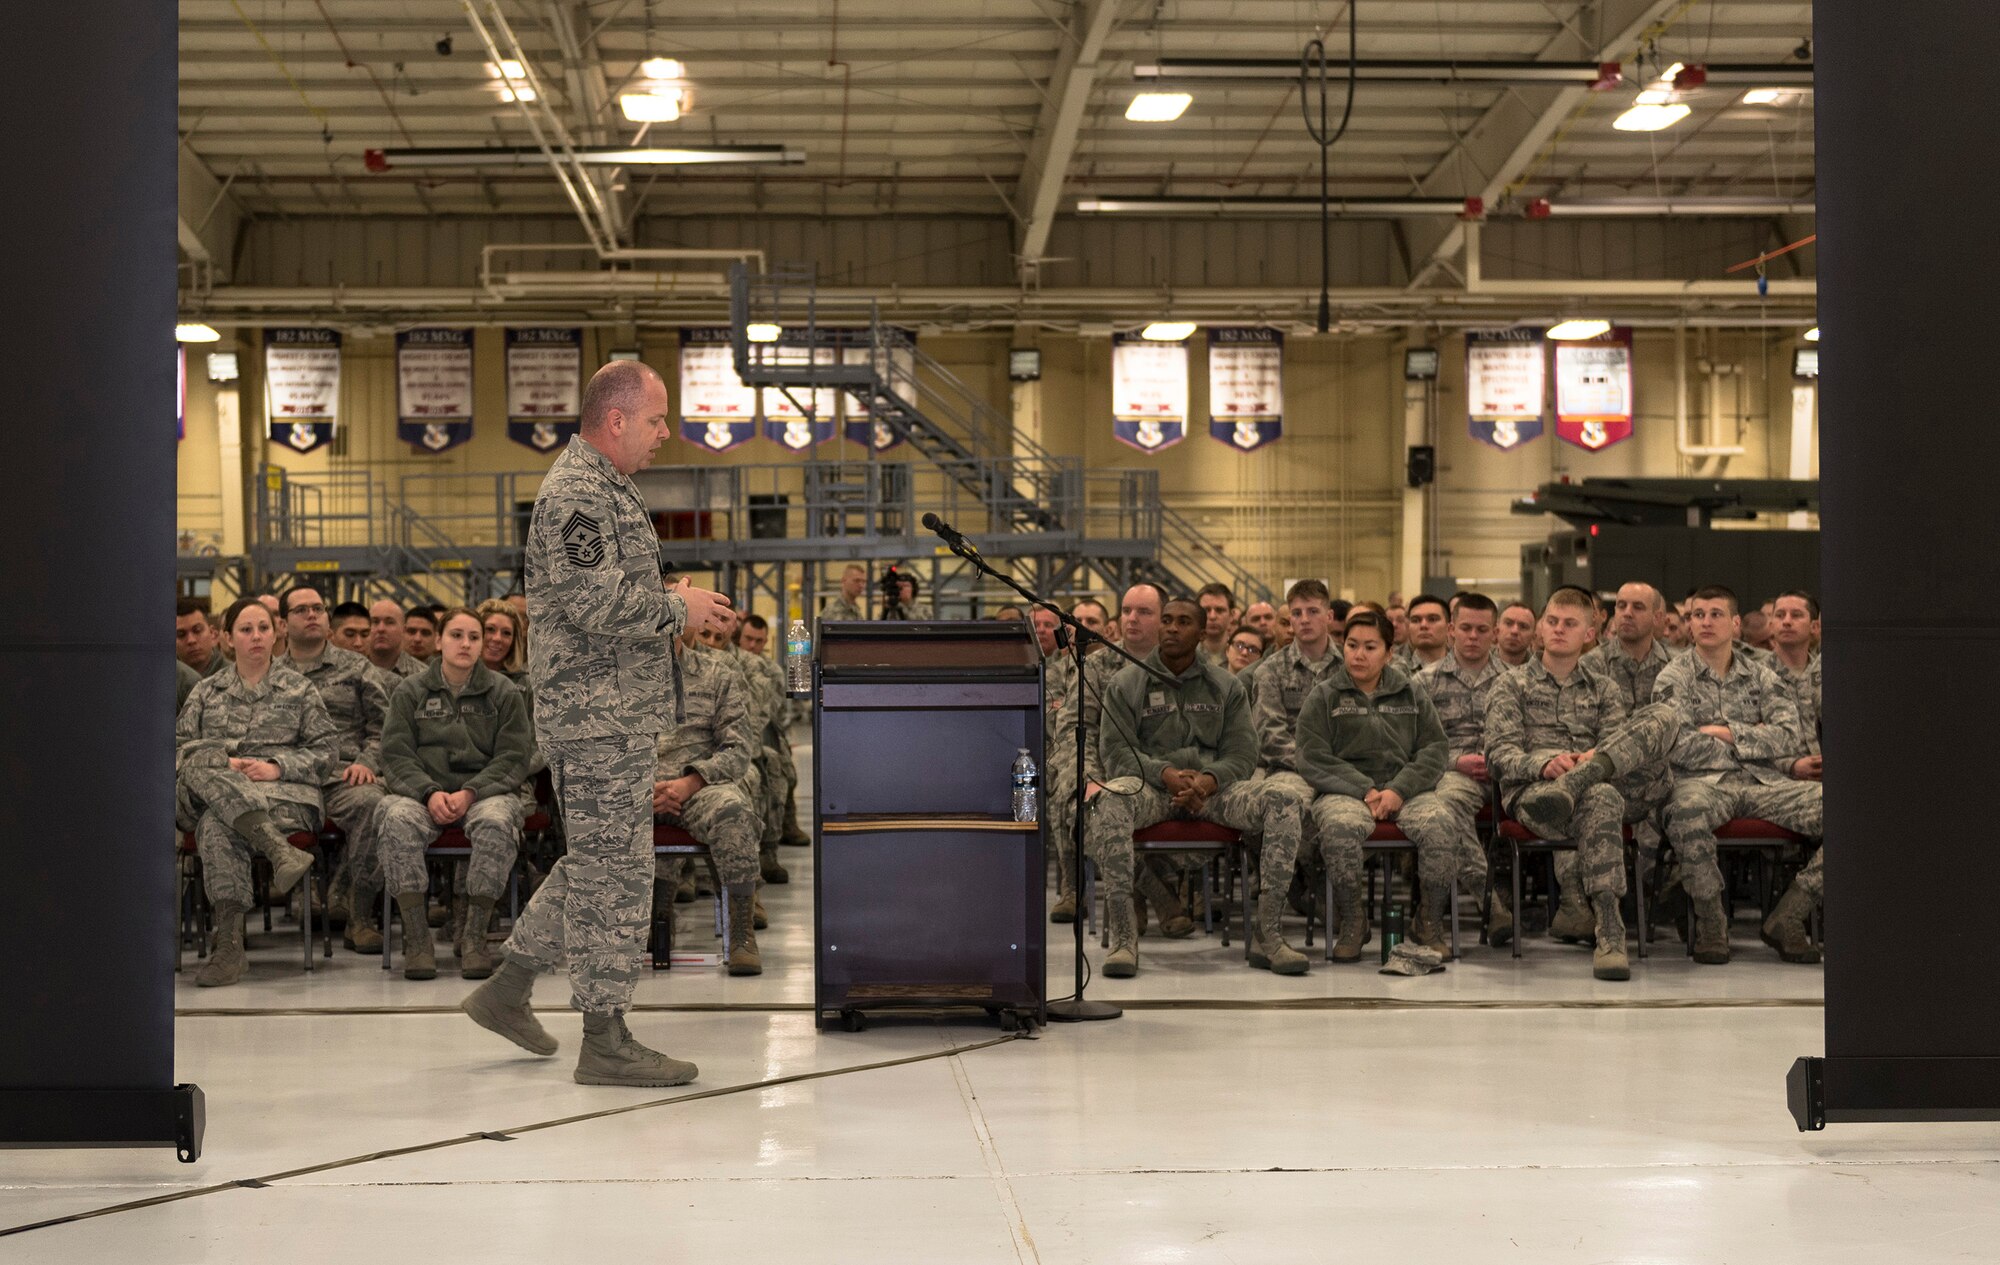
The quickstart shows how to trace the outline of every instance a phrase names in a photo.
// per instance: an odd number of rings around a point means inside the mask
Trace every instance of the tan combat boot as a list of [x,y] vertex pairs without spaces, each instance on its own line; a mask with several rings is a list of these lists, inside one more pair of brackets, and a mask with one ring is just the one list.
[[1693,959],[1698,963],[1713,965],[1727,964],[1730,959],[1727,930],[1727,916],[1720,893],[1704,897],[1690,897],[1694,921]]
[[1450,944],[1446,926],[1449,912],[1447,900],[1453,893],[1448,885],[1432,883],[1424,886],[1411,935],[1412,942],[1441,954],[1442,960],[1451,961]]
[[777,855],[778,841],[774,840],[760,846],[760,865],[761,877],[766,884],[780,885],[789,883],[789,872],[780,862]]
[[1184,938],[1192,934],[1197,926],[1178,897],[1151,867],[1142,863],[1136,867],[1135,885],[1160,919],[1159,933],[1166,938]]
[[1630,980],[1631,972],[1625,945],[1625,929],[1619,907],[1619,898],[1611,892],[1600,892],[1593,895],[1591,903],[1595,913],[1595,943],[1593,953],[1593,974],[1596,979],[1616,981]]
[[407,892],[396,895],[396,904],[402,919],[405,941],[405,964],[403,970],[404,978],[411,980],[434,980],[437,974],[433,939],[427,917],[425,898],[423,892]]
[[1493,947],[1505,947],[1510,943],[1515,932],[1513,916],[1507,904],[1507,894],[1496,884],[1490,897],[1487,921],[1487,943]]
[[482,980],[491,976],[497,965],[497,959],[488,940],[488,935],[495,905],[494,901],[472,898],[468,900],[466,918],[459,954],[461,978],[472,980]]
[[586,1013],[583,1021],[584,1037],[573,1079],[579,1084],[648,1087],[669,1087],[687,1084],[696,1078],[698,1070],[694,1064],[670,1058],[641,1044],[633,1038],[621,1013]]
[[1103,967],[1103,974],[1110,978],[1129,978],[1136,975],[1138,967],[1138,954],[1136,916],[1130,900],[1107,891],[1106,908],[1106,919],[1110,945]]
[[1559,908],[1551,920],[1548,933],[1550,937],[1564,943],[1580,943],[1594,939],[1596,923],[1578,884],[1573,882],[1561,890]]
[[1795,881],[1785,893],[1772,913],[1762,924],[1759,937],[1787,962],[1812,965],[1821,961],[1820,949],[1812,942],[1807,924],[1813,910],[1813,900]]
[[252,848],[267,859],[272,871],[270,890],[273,895],[282,895],[291,891],[313,868],[313,854],[292,846],[286,834],[262,810],[242,816],[233,824],[233,828],[248,841]]
[[1332,950],[1332,957],[1335,962],[1350,963],[1359,960],[1362,948],[1368,936],[1369,928],[1362,893],[1359,887],[1336,887],[1334,898],[1340,919],[1338,937]]
[[754,887],[752,883],[730,886],[727,894],[729,923],[728,974],[732,976],[760,975],[762,970],[760,953],[755,936]]
[[245,968],[244,943],[244,918],[247,911],[242,905],[218,904],[213,906],[214,934],[210,955],[195,976],[196,985],[203,987],[225,986],[239,983]]
[[1299,975],[1307,973],[1310,964],[1306,956],[1286,943],[1282,935],[1282,915],[1286,902],[1286,892],[1268,887],[1259,894],[1255,923],[1251,926],[1247,960],[1250,966],[1281,975]]
[[343,945],[358,954],[377,955],[383,953],[383,938],[378,921],[378,897],[356,889],[350,896],[350,908],[348,921],[343,933]]
[[531,969],[520,961],[503,956],[497,971],[461,1002],[460,1009],[479,1025],[538,1055],[554,1055],[559,1043],[534,1017],[531,1006],[531,992],[535,976]]
[[1075,896],[1068,894],[1062,894],[1050,910],[1050,922],[1058,924],[1068,924],[1075,922],[1077,914]]

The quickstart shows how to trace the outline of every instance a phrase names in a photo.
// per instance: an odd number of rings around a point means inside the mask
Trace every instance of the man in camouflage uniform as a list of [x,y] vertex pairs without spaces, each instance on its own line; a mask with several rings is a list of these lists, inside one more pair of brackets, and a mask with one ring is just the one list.
[[[1415,681],[1435,706],[1449,746],[1447,765],[1432,793],[1454,812],[1458,833],[1458,887],[1478,895],[1486,891],[1490,866],[1477,829],[1477,816],[1486,805],[1491,784],[1485,754],[1485,710],[1492,686],[1505,670],[1493,655],[1498,610],[1492,600],[1481,593],[1460,593],[1453,606],[1450,653],[1418,674]],[[1491,895],[1488,917],[1488,943],[1503,947],[1513,935],[1512,913],[1497,885]],[[1432,938],[1442,941],[1441,928]]]
[[1029,610],[1029,619],[1042,659],[1044,676],[1043,769],[1048,828],[1046,832],[1056,851],[1058,899],[1049,916],[1054,923],[1069,923],[1075,918],[1072,853],[1073,811],[1068,809],[1074,785],[1076,756],[1073,745],[1065,746],[1055,741],[1064,710],[1075,708],[1075,665],[1072,646],[1057,646],[1057,634],[1061,623],[1053,612],[1039,605]]
[[345,945],[360,953],[380,953],[383,947],[374,904],[380,890],[381,867],[376,842],[376,815],[382,798],[380,738],[391,683],[361,655],[329,644],[330,621],[323,595],[311,585],[295,585],[279,596],[287,631],[287,665],[313,683],[338,732],[339,751],[330,777],[321,789],[324,816],[344,832],[346,842],[331,881],[327,903],[330,916],[346,917]]
[[[1313,687],[1340,665],[1339,636],[1332,613],[1330,593],[1320,579],[1304,579],[1295,583],[1285,597],[1293,633],[1292,640],[1273,650],[1240,676],[1251,698],[1253,724],[1259,743],[1258,774],[1276,791],[1293,795],[1302,811],[1300,857],[1317,857],[1317,827],[1308,810],[1316,794],[1297,772],[1296,733],[1299,711]],[[1292,873],[1260,875],[1265,885],[1289,889]],[[1255,965],[1258,954],[1253,948],[1251,962]]]
[[1665,760],[1679,732],[1679,715],[1659,702],[1629,712],[1622,691],[1605,674],[1580,667],[1579,660],[1596,617],[1596,600],[1582,590],[1567,586],[1552,592],[1538,625],[1542,654],[1492,684],[1485,719],[1485,742],[1490,774],[1499,780],[1502,802],[1515,818],[1543,839],[1572,841],[1578,854],[1577,883],[1592,913],[1593,973],[1599,979],[1628,980],[1630,972],[1619,902],[1626,889],[1622,826],[1652,814],[1664,803],[1673,783]]
[[216,927],[215,948],[196,980],[203,986],[234,984],[242,977],[244,915],[255,904],[250,862],[253,849],[271,861],[274,889],[286,892],[312,869],[311,855],[289,845],[288,834],[317,829],[321,822],[320,791],[339,751],[336,730],[312,684],[278,660],[255,685],[245,682],[233,664],[194,687],[177,718],[177,818],[195,831],[204,885]]
[[861,565],[849,564],[842,572],[839,592],[824,605],[819,616],[819,622],[836,621],[859,621],[867,618],[863,610],[863,596],[867,583],[867,573]]
[[[760,818],[759,865],[762,881],[773,885],[789,883],[789,873],[779,860],[777,851],[784,831],[786,810],[796,773],[785,723],[789,710],[786,680],[776,663],[745,651],[726,636],[719,634],[712,642],[704,638],[703,643],[716,651],[742,677],[753,735],[754,764],[758,774],[752,796]],[[725,617],[733,628],[738,615],[731,611]]]
[[1413,680],[1424,669],[1442,661],[1450,653],[1450,607],[1444,599],[1430,594],[1420,594],[1409,602],[1405,612],[1405,640],[1396,650],[1391,661]]
[[404,650],[404,610],[395,602],[384,598],[369,605],[369,635],[367,657],[372,666],[393,682],[420,674],[425,665]]
[[[1817,783],[1824,778],[1820,728],[1821,706],[1821,656],[1816,646],[1820,633],[1820,613],[1816,598],[1802,590],[1783,593],[1772,605],[1773,668],[1790,691],[1799,715],[1798,729],[1807,754],[1792,763],[1792,777]],[[1762,926],[1760,937],[1787,961],[1810,964],[1820,961],[1820,952],[1811,939],[1806,922],[1823,898],[1823,849],[1817,850]]]
[[[1667,809],[1667,835],[1679,860],[1681,884],[1694,908],[1694,960],[1719,965],[1729,961],[1723,882],[1716,854],[1715,828],[1736,817],[1762,819],[1809,837],[1820,836],[1823,822],[1822,782],[1793,775],[1809,757],[1791,690],[1768,665],[1734,649],[1740,626],[1735,597],[1728,589],[1711,585],[1696,592],[1687,609],[1695,647],[1663,670],[1655,685],[1655,698],[1675,711],[1683,723],[1671,756],[1676,781]],[[1817,898],[1817,870],[1793,898],[1794,905]]]
[[533,632],[529,645],[536,734],[561,803],[567,848],[516,923],[499,970],[462,1004],[475,1022],[538,1054],[553,1054],[558,1045],[534,1017],[529,998],[535,973],[567,966],[574,1007],[584,1013],[584,1040],[574,1078],[581,1084],[683,1085],[697,1074],[692,1064],[668,1058],[634,1040],[624,1020],[638,976],[652,909],[651,791],[659,736],[677,720],[677,662],[670,643],[686,628],[707,626],[727,600],[683,581],[669,591],[664,582],[657,532],[630,475],[646,465],[670,429],[668,395],[659,374],[637,361],[614,361],[595,372],[580,401],[580,433],[555,461],[542,483],[532,515],[524,565]]
[[1651,702],[1654,682],[1674,656],[1659,637],[1666,606],[1660,593],[1650,584],[1635,582],[1619,587],[1608,636],[1582,658],[1585,666],[1608,673],[1624,694],[1628,709],[1635,710]]
[[[1289,875],[1300,845],[1301,806],[1296,797],[1251,778],[1258,751],[1242,684],[1225,670],[1198,658],[1205,617],[1200,605],[1187,599],[1171,599],[1161,613],[1160,645],[1145,664],[1170,678],[1168,682],[1130,665],[1113,678],[1103,701],[1102,764],[1110,779],[1092,803],[1087,840],[1105,887],[1106,914],[1112,945],[1103,967],[1107,977],[1136,975],[1138,959],[1136,920],[1131,900],[1134,882],[1133,832],[1171,818],[1204,820],[1262,836],[1261,868],[1266,875]],[[1286,889],[1272,882],[1260,907],[1256,935],[1272,972],[1304,974],[1307,959],[1284,943],[1276,927]]]
[[680,654],[682,699],[678,723],[659,737],[651,800],[656,820],[681,827],[711,851],[726,899],[727,953],[730,975],[760,975],[761,958],[755,935],[754,901],[758,877],[760,836],[768,819],[768,798],[755,765],[759,754],[758,723],[764,713],[751,696],[759,688],[733,659],[737,653],[719,628],[709,627],[684,643]]

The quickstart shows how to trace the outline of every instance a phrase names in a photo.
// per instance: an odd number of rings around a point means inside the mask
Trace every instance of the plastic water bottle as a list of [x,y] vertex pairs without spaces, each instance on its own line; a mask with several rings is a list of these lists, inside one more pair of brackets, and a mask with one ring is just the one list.
[[788,690],[795,695],[809,695],[811,688],[812,636],[808,625],[802,617],[792,619],[788,630],[786,645],[786,670]]
[[1036,782],[1037,768],[1027,749],[1017,749],[1018,753],[1012,767],[1012,815],[1015,822],[1033,822],[1038,820],[1038,811]]

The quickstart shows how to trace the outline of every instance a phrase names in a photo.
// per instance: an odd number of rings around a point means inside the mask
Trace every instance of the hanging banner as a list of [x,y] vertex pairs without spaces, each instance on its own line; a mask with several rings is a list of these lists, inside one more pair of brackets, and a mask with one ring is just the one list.
[[1257,327],[1217,327],[1206,330],[1210,413],[1209,436],[1240,451],[1253,451],[1281,438],[1283,403],[1282,378],[1283,336],[1279,330]]
[[471,439],[473,424],[473,331],[469,328],[417,328],[396,333],[396,364],[399,437],[422,451],[440,453]]
[[187,356],[185,344],[177,344],[177,442],[185,439],[185,427],[187,388]]
[[1187,348],[1185,342],[1148,341],[1135,334],[1114,334],[1112,341],[1112,388],[1115,438],[1142,451],[1159,451],[1185,439],[1189,392]]
[[275,328],[266,330],[264,371],[267,438],[305,453],[330,443],[334,437],[339,393],[341,335],[338,331],[312,328]]
[[1543,431],[1543,407],[1546,390],[1543,342],[1539,330],[1522,328],[1493,331],[1476,331],[1466,334],[1466,387],[1470,434],[1475,439],[1508,451],[1540,437]]
[[736,371],[731,348],[729,327],[683,328],[680,333],[680,432],[683,439],[714,452],[727,451],[756,438],[757,391],[744,385]]
[[[884,419],[873,416],[870,401],[861,394],[846,391],[842,397],[844,436],[850,442],[869,445],[877,452],[888,451],[904,442],[904,434]],[[902,329],[889,330],[883,365],[878,370],[884,385],[907,401],[914,393],[916,332]],[[863,345],[842,347],[842,363],[853,365],[868,363],[871,355],[866,329],[852,332]]]
[[580,328],[532,327],[505,330],[508,438],[544,453],[558,448],[577,432],[582,384],[582,332]]
[[1631,330],[1625,328],[1615,328],[1589,341],[1558,341],[1554,353],[1556,432],[1559,439],[1595,452],[1629,437],[1633,431],[1633,382]]
[[[761,390],[765,437],[792,451],[805,451],[820,443],[832,443],[838,434],[839,391],[833,387],[811,387],[800,384],[785,388],[767,387]],[[809,349],[804,345],[809,333],[803,328],[785,327],[775,350],[775,361],[780,366],[803,367],[809,364],[833,365],[839,363],[840,348],[832,344],[837,336],[833,331],[818,330],[819,346]]]

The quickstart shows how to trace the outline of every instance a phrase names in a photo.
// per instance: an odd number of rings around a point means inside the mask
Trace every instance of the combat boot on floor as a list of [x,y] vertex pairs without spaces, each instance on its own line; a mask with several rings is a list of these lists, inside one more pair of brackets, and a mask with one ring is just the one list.
[[1730,959],[1727,930],[1727,916],[1720,893],[1705,897],[1689,897],[1694,921],[1693,959],[1698,963],[1713,965],[1727,964]]
[[760,850],[760,861],[761,877],[766,884],[780,885],[789,883],[789,873],[779,861],[777,855],[778,842],[774,841],[762,846]]
[[1134,884],[1160,919],[1159,933],[1168,938],[1185,938],[1193,933],[1197,925],[1188,914],[1184,905],[1161,878],[1150,866],[1142,864],[1137,867]]
[[1449,885],[1433,884],[1424,885],[1411,937],[1416,944],[1439,953],[1446,962],[1451,958],[1450,944],[1445,925],[1448,914],[1447,900],[1453,894]]
[[468,900],[465,924],[459,954],[461,978],[480,981],[491,976],[497,965],[497,958],[488,941],[488,933],[494,910],[494,901],[475,899]]
[[464,931],[467,913],[467,897],[461,893],[452,897],[450,907],[448,939],[452,946],[455,955],[462,956],[464,949]]
[[396,895],[396,904],[401,916],[405,937],[403,974],[407,980],[434,980],[437,974],[432,933],[427,919],[424,893],[409,892]]
[[351,892],[349,919],[343,934],[343,943],[346,948],[359,954],[378,955],[383,952],[383,937],[378,922],[379,896],[357,890]]
[[1561,891],[1559,906],[1549,925],[1549,936],[1561,942],[1573,944],[1593,940],[1597,923],[1578,886],[1573,883]]
[[1795,883],[1785,893],[1772,913],[1762,924],[1759,937],[1787,962],[1812,965],[1821,961],[1821,953],[1810,937],[1808,923],[1813,907],[1812,898]]
[[525,964],[503,955],[498,970],[460,1003],[460,1009],[480,1026],[537,1055],[554,1055],[559,1043],[536,1019],[531,1008],[531,992],[536,973]]
[[673,895],[673,902],[677,904],[693,903],[697,898],[697,889],[692,866],[683,863]]
[[1077,913],[1074,895],[1063,894],[1050,909],[1050,922],[1058,924],[1069,924],[1076,920]]
[[1495,885],[1490,898],[1487,919],[1487,943],[1494,948],[1504,947],[1510,943],[1515,933],[1513,916],[1507,904],[1507,896]]
[[1335,905],[1339,912],[1340,922],[1338,937],[1332,949],[1332,959],[1337,962],[1349,963],[1359,960],[1369,929],[1362,893],[1358,886],[1351,888],[1337,888],[1335,892]]
[[330,926],[343,925],[350,919],[354,897],[351,863],[343,863],[337,867],[330,881],[324,914]]
[[796,784],[787,793],[785,810],[782,822],[781,846],[811,847],[811,837],[804,833],[799,823],[796,801]]
[[272,872],[270,890],[273,895],[282,895],[291,891],[313,868],[313,857],[311,853],[292,846],[284,832],[280,830],[267,813],[260,810],[245,814],[232,824],[233,829],[247,840],[253,849],[269,861]]
[[210,955],[195,975],[197,986],[208,987],[233,985],[240,981],[245,968],[244,945],[244,920],[247,910],[242,905],[218,904],[211,909],[215,929]]
[[1252,968],[1269,970],[1277,975],[1301,975],[1307,972],[1309,964],[1306,956],[1286,943],[1282,935],[1282,916],[1287,900],[1287,892],[1268,887],[1259,894],[1255,921],[1250,930],[1247,961]]
[[1595,944],[1593,952],[1593,974],[1596,979],[1618,981],[1629,980],[1631,973],[1625,942],[1626,933],[1617,895],[1607,892],[1593,894],[1591,902],[1595,915]]
[[1601,753],[1555,779],[1536,782],[1523,792],[1513,810],[1513,816],[1544,840],[1560,840],[1569,838],[1571,818],[1577,799],[1589,788],[1612,779],[1613,767],[1609,758]]
[[583,1021],[584,1037],[573,1079],[579,1084],[644,1087],[669,1087],[687,1084],[696,1078],[698,1070],[694,1064],[670,1058],[641,1044],[633,1038],[621,1014],[586,1013]]
[[1108,893],[1106,903],[1106,919],[1109,942],[1109,950],[1104,960],[1103,973],[1109,978],[1129,978],[1136,975],[1138,967],[1138,935],[1135,913],[1130,900]]
[[751,924],[754,930],[764,930],[768,928],[768,917],[760,895],[753,895],[751,905],[752,920]]
[[761,954],[755,937],[754,888],[750,883],[731,887],[728,894],[729,943],[728,948],[728,974],[732,976],[761,975]]

